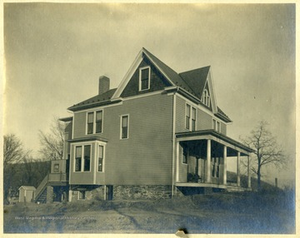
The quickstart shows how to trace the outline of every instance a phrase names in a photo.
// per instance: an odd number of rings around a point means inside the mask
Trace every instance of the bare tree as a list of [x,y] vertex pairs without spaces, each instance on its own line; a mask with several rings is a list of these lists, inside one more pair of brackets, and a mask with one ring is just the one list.
[[4,188],[4,201],[7,202],[9,201],[10,193],[11,188],[16,176],[17,171],[15,169],[14,165],[23,161],[24,157],[26,157],[29,153],[29,151],[25,151],[21,142],[14,134],[4,135],[3,148],[3,166],[4,170],[3,172],[4,184],[3,182]]
[[16,163],[21,161],[24,156],[24,153],[23,146],[20,140],[13,134],[9,134],[4,136],[3,147],[3,153],[4,163],[4,167],[10,163]]
[[267,128],[268,124],[267,122],[261,121],[255,129],[251,131],[251,135],[242,140],[244,144],[245,144],[254,150],[254,161],[250,165],[252,170],[257,176],[257,185],[259,190],[261,188],[261,184],[262,168],[268,165],[274,165],[278,167],[284,166],[286,164],[287,158],[284,154],[283,150],[277,143],[276,138],[272,134]]
[[46,160],[58,160],[63,159],[64,136],[64,124],[61,122],[56,118],[54,118],[50,128],[50,133],[45,133],[41,131],[39,131],[40,142],[41,144],[41,148],[39,152],[43,155]]

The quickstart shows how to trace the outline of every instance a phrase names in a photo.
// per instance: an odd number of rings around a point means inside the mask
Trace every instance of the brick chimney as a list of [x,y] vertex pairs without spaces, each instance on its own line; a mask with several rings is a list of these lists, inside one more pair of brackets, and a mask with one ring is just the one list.
[[99,79],[99,92],[98,90],[99,95],[104,93],[109,90],[110,86],[110,79],[108,77],[104,76],[100,76]]

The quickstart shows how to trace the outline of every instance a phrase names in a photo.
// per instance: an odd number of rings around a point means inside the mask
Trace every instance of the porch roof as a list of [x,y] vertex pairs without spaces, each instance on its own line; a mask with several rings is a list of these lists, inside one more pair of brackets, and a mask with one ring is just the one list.
[[176,133],[176,139],[177,137],[180,141],[197,140],[209,139],[216,140],[217,142],[221,140],[224,142],[225,142],[233,147],[236,147],[240,149],[245,152],[252,153],[254,152],[254,150],[247,146],[231,138],[212,129],[207,129],[209,130],[203,130],[184,132],[180,132]]

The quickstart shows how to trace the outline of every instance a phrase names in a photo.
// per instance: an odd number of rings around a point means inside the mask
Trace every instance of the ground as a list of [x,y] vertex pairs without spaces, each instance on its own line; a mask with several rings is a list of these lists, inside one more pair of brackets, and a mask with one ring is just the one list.
[[295,234],[295,208],[294,193],[273,191],[266,193],[247,192],[243,193],[222,193],[206,195],[196,195],[160,200],[104,201],[97,200],[91,201],[80,201],[68,203],[37,204],[31,203],[24,204],[20,203],[4,206],[4,233],[11,233],[167,233],[174,234],[179,229],[185,229],[188,233],[195,234],[225,233],[264,234],[270,233],[275,234]]

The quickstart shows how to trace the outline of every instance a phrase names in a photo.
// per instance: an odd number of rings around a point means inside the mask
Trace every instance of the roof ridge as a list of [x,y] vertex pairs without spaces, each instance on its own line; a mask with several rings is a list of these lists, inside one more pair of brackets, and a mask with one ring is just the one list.
[[184,71],[179,73],[179,75],[186,73],[195,71],[201,69],[209,68],[212,66],[210,65],[206,66],[203,67],[197,68],[190,70]]
[[[158,58],[146,49],[143,46],[142,49],[146,54],[148,56],[156,63],[158,62],[160,64],[164,67],[166,67],[173,75],[174,76],[176,75],[177,78],[174,78],[169,75],[168,76],[168,72],[166,72],[162,69],[160,70],[163,70],[165,74],[169,77],[173,84],[174,84],[181,87],[189,92],[193,93],[195,96],[195,92],[194,91],[188,83],[174,70],[173,69]],[[177,82],[180,81],[182,82]],[[175,83],[174,81],[175,79]],[[158,66],[159,68],[159,65]],[[178,85],[179,84],[181,85]],[[183,84],[185,85],[182,85]]]

